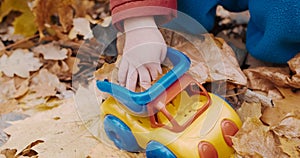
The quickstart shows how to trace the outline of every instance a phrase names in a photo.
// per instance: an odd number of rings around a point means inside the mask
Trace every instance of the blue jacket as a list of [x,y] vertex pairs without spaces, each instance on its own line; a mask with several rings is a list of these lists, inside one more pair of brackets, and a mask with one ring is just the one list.
[[278,63],[285,63],[290,59],[300,52],[300,0],[177,0],[178,6],[178,10],[184,12],[198,21],[208,30],[212,29],[214,25],[214,21],[216,14],[216,6],[221,5],[227,10],[236,12],[243,11],[248,9],[251,17],[249,23],[248,22],[246,45],[249,53],[256,58],[267,62]]

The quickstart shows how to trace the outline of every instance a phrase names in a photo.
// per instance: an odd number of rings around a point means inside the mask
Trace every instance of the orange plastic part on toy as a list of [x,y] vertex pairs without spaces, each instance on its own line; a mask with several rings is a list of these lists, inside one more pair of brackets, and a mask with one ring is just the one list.
[[[181,77],[174,83],[164,92],[157,98],[147,106],[150,118],[151,125],[153,128],[162,127],[174,132],[181,132],[183,131],[191,124],[209,107],[211,103],[211,99],[210,96],[206,90],[200,83],[193,79],[190,75],[186,74],[185,74]],[[166,105],[172,100],[181,92],[191,84],[194,84],[199,87],[201,91],[193,89],[192,87],[189,87],[189,90],[193,93],[201,95],[203,95],[207,98],[207,102],[199,109],[197,111],[194,115],[194,116],[181,125],[178,123],[168,111],[165,106]],[[171,127],[164,124],[163,123],[159,123],[155,115],[159,110],[170,122],[172,126]]]

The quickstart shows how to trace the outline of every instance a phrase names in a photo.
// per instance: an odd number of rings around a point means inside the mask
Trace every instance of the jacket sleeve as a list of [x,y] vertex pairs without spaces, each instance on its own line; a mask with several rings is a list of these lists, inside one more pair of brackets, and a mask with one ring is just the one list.
[[154,16],[156,20],[157,24],[162,24],[167,22],[177,15],[177,10],[176,12],[177,6],[177,1],[175,0],[110,0],[110,7],[112,15],[112,23],[116,26],[118,30],[123,31],[123,20],[127,18],[135,17],[148,16]]

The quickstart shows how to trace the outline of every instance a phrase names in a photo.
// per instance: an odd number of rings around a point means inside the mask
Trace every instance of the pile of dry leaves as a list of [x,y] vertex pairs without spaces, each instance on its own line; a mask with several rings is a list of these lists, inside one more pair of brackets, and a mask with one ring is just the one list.
[[[49,150],[48,154],[55,151],[51,146],[55,146],[56,142],[48,145],[46,141],[38,136],[47,137],[45,133],[49,133],[50,138],[56,135],[51,133],[49,124],[54,124],[53,129],[59,131],[55,133],[65,133],[64,137],[66,138],[65,142],[70,141],[65,135],[75,136],[74,139],[77,139],[74,133],[67,133],[69,130],[77,132],[77,138],[81,136],[81,130],[87,132],[84,127],[77,124],[80,120],[77,115],[73,102],[67,101],[73,98],[75,90],[72,82],[73,76],[85,79],[92,76],[92,69],[103,64],[107,60],[111,60],[109,56],[107,59],[101,55],[95,47],[102,47],[101,43],[96,39],[92,33],[92,26],[97,25],[106,26],[111,20],[107,0],[57,0],[53,1],[43,0],[2,0],[0,8],[0,88],[0,136],[1,156],[11,157],[30,156],[38,155],[36,151],[29,150],[33,147],[39,144],[46,144]],[[2,130],[10,126],[19,128],[19,134]],[[12,148],[19,150],[2,150],[4,143],[8,144],[8,140],[12,142]],[[20,125],[11,126],[11,124],[15,124],[17,120],[22,120],[28,117],[30,125],[21,121],[24,126]],[[85,148],[75,143],[69,150],[72,155],[75,151],[74,147],[78,146],[78,151]],[[83,51],[87,52],[86,56],[80,57],[77,56],[79,48]],[[91,138],[89,149],[96,145],[99,142]],[[59,120],[74,122],[67,127],[64,123],[59,123]],[[50,118],[43,114],[43,112],[53,113],[54,116]],[[60,119],[62,117],[66,117],[71,111],[71,114],[68,120]],[[62,146],[57,153],[69,153],[64,151]],[[54,113],[54,109],[58,109],[63,107],[64,108]],[[19,140],[15,142],[14,137],[17,137]],[[55,121],[47,123],[48,119]],[[67,113],[60,114],[61,110]],[[40,118],[36,114],[42,114]],[[76,131],[72,127],[80,129]],[[19,137],[27,139],[23,141]],[[63,106],[67,102],[70,104]],[[61,132],[62,128],[66,131]],[[27,131],[33,131],[33,134]],[[62,157],[60,155],[53,157]],[[55,126],[59,124],[61,127]],[[44,124],[44,128],[40,126]],[[41,131],[45,131],[44,135]]]
[[[106,31],[111,21],[107,0],[1,0],[0,15],[0,138],[0,157],[12,158],[19,157],[111,157],[144,157],[144,154],[133,154],[118,150],[96,139],[101,137],[98,108],[105,95],[101,93],[95,94],[93,84],[96,79],[109,79],[115,81],[115,71],[118,64],[116,52],[121,52],[124,44],[124,36],[119,36],[116,48],[112,47],[117,41],[110,41],[113,45],[106,48],[108,36],[116,36],[116,34],[105,34],[105,32],[116,33],[112,31]],[[192,64],[189,73],[210,91],[224,96],[234,105],[244,124],[233,140],[236,153],[233,157],[300,157],[300,108],[297,104],[300,98],[300,55],[296,56],[285,65],[272,65],[260,62],[248,56],[247,60],[239,59],[238,52],[245,49],[243,42],[248,13],[243,13],[239,15],[229,13],[220,8],[218,12],[220,25],[214,31],[215,36],[211,34],[204,34],[197,37],[183,33],[160,29],[168,45],[182,51],[190,57]],[[91,29],[99,25],[98,29]],[[75,103],[83,105],[78,107]],[[83,111],[84,115],[78,111]],[[76,100],[79,96],[80,101]]]
[[[0,48],[0,83],[1,87],[0,98],[0,113],[7,113],[19,109],[25,110],[38,107],[41,108],[49,108],[57,106],[61,99],[72,96],[72,75],[81,74],[85,67],[93,67],[93,64],[100,64],[90,62],[91,58],[100,58],[100,53],[95,53],[93,57],[91,54],[97,50],[92,46],[85,44],[85,40],[89,40],[94,41],[95,45],[100,45],[91,32],[92,25],[103,24],[106,18],[110,19],[108,8],[108,1],[92,1],[86,0],[82,1],[74,0],[51,1],[43,0],[27,1],[9,0],[5,0],[1,2],[0,22],[1,20]],[[80,46],[82,50],[94,50],[88,53],[86,57],[76,58],[77,52]],[[105,62],[104,59],[94,61]],[[82,74],[77,76],[87,77]]]

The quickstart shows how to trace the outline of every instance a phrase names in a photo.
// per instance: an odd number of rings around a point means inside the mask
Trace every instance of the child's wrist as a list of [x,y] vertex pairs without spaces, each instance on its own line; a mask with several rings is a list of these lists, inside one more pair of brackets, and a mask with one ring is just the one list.
[[127,19],[124,20],[124,28],[125,32],[127,32],[133,30],[144,28],[157,28],[157,25],[156,24],[153,16],[147,16],[145,17],[135,17]]

